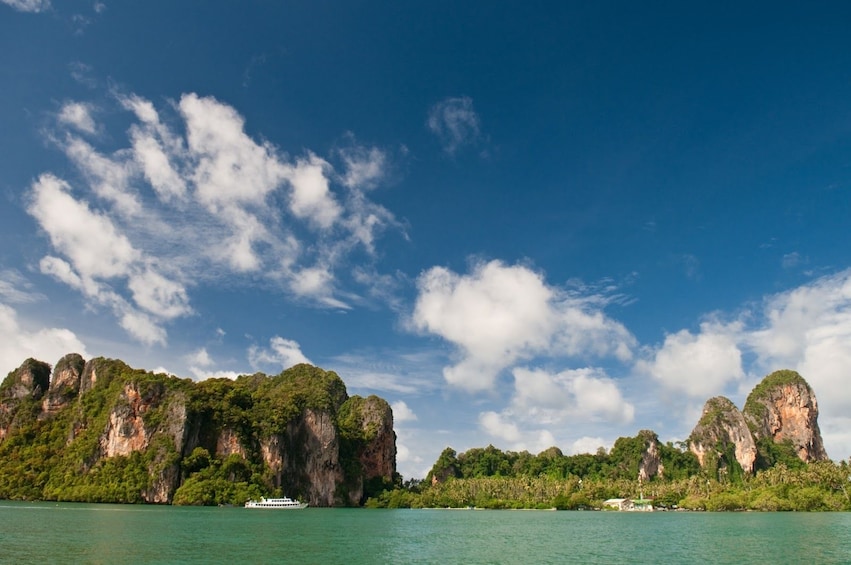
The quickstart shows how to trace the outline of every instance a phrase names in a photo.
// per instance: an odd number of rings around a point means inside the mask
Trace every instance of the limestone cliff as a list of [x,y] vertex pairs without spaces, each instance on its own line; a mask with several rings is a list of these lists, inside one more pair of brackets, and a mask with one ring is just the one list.
[[664,476],[664,466],[662,462],[657,433],[647,430],[643,430],[639,433],[639,437],[644,440],[644,448],[639,465],[639,471],[638,476],[640,481],[646,482],[652,478]]
[[[0,491],[0,498],[31,497],[64,500],[169,503],[183,489],[182,501],[196,504],[241,503],[248,496],[283,494],[299,497],[317,506],[362,504],[372,482],[391,483],[395,472],[395,438],[391,407],[379,397],[348,397],[344,384],[335,373],[301,364],[271,378],[262,374],[197,382],[133,369],[120,361],[98,358],[86,362],[76,353],[62,357],[52,375],[49,364],[29,359],[0,385],[0,473],[14,473],[23,468],[38,476],[24,490]],[[20,431],[24,440],[3,442]]]
[[818,416],[818,404],[814,393],[810,386],[797,372],[789,370],[780,370],[767,375],[753,390],[748,397],[743,412],[756,441],[769,440],[776,444],[790,445],[794,453],[801,461],[808,462],[824,460],[828,458],[824,448],[817,420]]
[[738,464],[744,473],[749,474],[753,472],[757,454],[756,445],[743,415],[729,399],[718,396],[706,401],[701,418],[689,437],[689,449],[698,457],[701,467],[730,472],[734,463]]
[[53,414],[65,407],[76,398],[80,390],[82,376],[85,366],[85,361],[79,354],[73,353],[65,356],[58,361],[53,371],[52,378],[43,401],[42,409],[45,414]]
[[35,407],[34,403],[40,400],[49,386],[50,366],[46,363],[29,358],[17,369],[8,374],[6,378],[0,386],[0,443],[18,427],[30,417]]

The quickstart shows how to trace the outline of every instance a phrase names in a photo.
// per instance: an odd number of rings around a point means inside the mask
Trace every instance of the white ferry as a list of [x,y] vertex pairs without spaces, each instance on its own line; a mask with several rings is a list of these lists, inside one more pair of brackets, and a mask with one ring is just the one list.
[[261,497],[260,501],[249,500],[245,504],[245,508],[258,508],[281,509],[303,509],[307,507],[308,503],[290,499],[289,497],[279,498],[274,498],[266,499],[265,497]]

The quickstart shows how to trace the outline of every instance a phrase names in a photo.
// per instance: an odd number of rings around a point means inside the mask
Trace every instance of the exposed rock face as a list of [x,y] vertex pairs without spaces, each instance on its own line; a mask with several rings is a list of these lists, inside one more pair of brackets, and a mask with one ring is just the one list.
[[[178,488],[199,468],[181,466],[197,446],[208,453],[206,466],[214,471],[229,458],[237,470],[227,481],[248,481],[255,469],[263,472],[262,489],[280,488],[285,494],[302,498],[314,506],[357,505],[364,500],[365,482],[377,478],[391,482],[395,473],[395,440],[392,411],[384,399],[348,397],[345,386],[336,374],[307,365],[296,366],[273,378],[259,373],[232,381],[221,379],[199,383],[133,369],[120,361],[98,358],[85,362],[79,354],[69,354],[58,362],[51,382],[49,364],[29,359],[0,384],[0,442],[19,426],[36,422],[46,429],[55,421],[68,441],[50,443],[57,452],[51,460],[58,476],[71,477],[50,487],[54,493],[96,489],[104,468],[115,478],[125,467],[149,476],[127,500],[160,503],[171,503]],[[103,462],[120,456],[128,459],[112,467]],[[340,424],[340,410],[345,408],[346,428]],[[64,458],[65,449],[73,456]]]
[[237,432],[231,428],[226,428],[221,431],[217,438],[216,443],[215,455],[223,458],[232,454],[236,454],[246,458],[247,454],[245,447],[241,444],[239,436]]
[[709,466],[720,469],[728,467],[732,462],[728,459],[733,456],[745,473],[752,473],[757,455],[756,445],[743,415],[729,399],[720,396],[712,398],[706,402],[701,419],[690,435],[689,448],[697,457],[702,468]]
[[386,401],[376,396],[370,396],[365,400],[362,430],[370,439],[359,458],[364,470],[364,479],[369,480],[377,477],[392,478],[396,471],[396,435],[393,428],[393,419],[392,410]]
[[661,456],[657,434],[648,430],[643,430],[639,433],[639,437],[643,438],[645,442],[645,448],[639,466],[639,480],[645,482],[656,476],[664,477],[664,467],[661,460]]
[[76,398],[80,390],[82,374],[86,363],[79,354],[73,353],[63,357],[55,366],[48,391],[44,398],[42,408],[47,415],[55,413],[62,409]]
[[40,399],[49,387],[51,367],[46,363],[29,358],[20,367],[8,375],[2,386],[2,395],[4,399],[19,400],[28,397]]
[[339,458],[340,447],[338,434],[331,413],[307,409],[301,418],[293,419],[287,426],[286,435],[282,442],[281,465],[281,475],[275,479],[288,492],[306,492],[306,498],[312,506],[333,506],[340,503],[336,497],[337,484],[343,484],[345,477]]
[[49,388],[50,366],[46,363],[29,358],[20,367],[8,374],[0,387],[0,443],[15,429],[19,406],[28,399],[39,400]]
[[806,381],[795,371],[781,370],[770,374],[751,392],[745,404],[744,413],[755,439],[769,438],[776,443],[790,442],[799,459],[805,462],[819,461],[828,459],[823,443],[818,424],[818,405],[814,392]]

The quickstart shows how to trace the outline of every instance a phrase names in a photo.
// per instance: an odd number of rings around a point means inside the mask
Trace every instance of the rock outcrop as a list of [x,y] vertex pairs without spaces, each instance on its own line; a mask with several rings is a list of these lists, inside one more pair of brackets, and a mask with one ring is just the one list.
[[78,396],[80,389],[82,376],[85,366],[85,361],[79,354],[73,353],[65,356],[58,361],[53,371],[52,378],[43,401],[42,410],[47,414],[54,414],[66,406]]
[[818,404],[814,393],[810,386],[796,371],[782,370],[769,374],[753,390],[748,397],[744,409],[744,415],[757,442],[766,438],[777,444],[789,444],[799,459],[805,462],[819,461],[828,459],[823,443],[818,424]]
[[716,397],[707,401],[700,421],[691,434],[689,442],[690,449],[698,458],[702,467],[725,469],[734,458],[745,473],[751,473],[756,468],[765,468],[787,458],[797,458],[804,462],[822,461],[827,459],[818,424],[818,404],[814,393],[809,385],[797,372],[782,369],[768,375],[752,390],[741,413],[726,397]]
[[[338,375],[309,365],[298,365],[273,378],[260,373],[235,380],[215,379],[198,383],[130,368],[121,361],[99,358],[85,362],[80,355],[70,354],[60,359],[52,376],[49,364],[29,359],[0,384],[0,444],[14,433],[21,422],[49,431],[54,422],[65,428],[50,431],[52,453],[33,464],[56,466],[43,469],[42,477],[63,477],[45,487],[61,500],[112,500],[116,478],[141,485],[139,492],[120,492],[121,500],[170,504],[180,486],[199,470],[211,477],[207,488],[223,488],[221,480],[255,484],[268,494],[276,490],[305,500],[314,506],[358,505],[370,494],[369,482],[390,483],[394,478],[396,453],[392,411],[386,401],[377,397],[349,397]],[[100,485],[100,476],[112,473],[112,484]],[[216,499],[203,495],[200,503],[216,503]]]
[[0,443],[13,432],[22,420],[26,420],[31,414],[32,409],[25,404],[40,400],[48,389],[51,367],[46,363],[29,358],[20,367],[8,374],[6,378],[0,386]]
[[706,403],[700,420],[689,437],[689,448],[697,457],[702,468],[708,467],[720,470],[729,468],[734,461],[740,466],[744,473],[752,474],[757,455],[756,444],[743,415],[729,399],[720,396],[709,399]]
[[358,457],[364,471],[363,476],[364,480],[392,477],[396,472],[396,436],[393,426],[393,416],[391,407],[385,400],[375,396],[369,396],[365,400],[361,410],[363,414],[362,427],[362,434],[365,440]]
[[639,469],[638,476],[640,481],[646,482],[655,477],[664,477],[664,466],[662,462],[658,438],[655,432],[648,430],[643,430],[639,432],[639,438],[644,439],[644,450],[639,465]]

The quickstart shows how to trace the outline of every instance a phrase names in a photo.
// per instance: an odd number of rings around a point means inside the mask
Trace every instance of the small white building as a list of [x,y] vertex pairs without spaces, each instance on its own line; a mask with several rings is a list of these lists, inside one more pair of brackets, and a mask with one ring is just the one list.
[[614,498],[603,501],[603,508],[621,511],[627,511],[631,512],[638,511],[653,511],[652,500],[643,499],[635,500],[624,498]]

